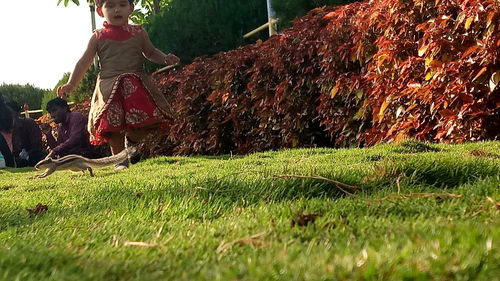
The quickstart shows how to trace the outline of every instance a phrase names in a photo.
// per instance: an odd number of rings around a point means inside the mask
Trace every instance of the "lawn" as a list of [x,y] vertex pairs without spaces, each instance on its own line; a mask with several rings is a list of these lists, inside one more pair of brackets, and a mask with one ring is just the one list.
[[431,145],[413,141],[362,149],[298,149],[259,153],[243,156],[221,156],[163,157],[144,160],[125,171],[114,171],[111,167],[95,170],[96,177],[62,171],[43,179],[32,179],[35,172],[29,169],[0,169],[0,280],[489,280],[500,280],[500,142],[471,143],[460,145]]

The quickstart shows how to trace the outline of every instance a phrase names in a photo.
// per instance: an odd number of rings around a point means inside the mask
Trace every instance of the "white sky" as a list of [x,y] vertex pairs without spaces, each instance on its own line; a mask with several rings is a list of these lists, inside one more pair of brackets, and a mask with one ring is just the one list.
[[[2,12],[1,22],[3,26],[0,42],[0,84],[27,84],[46,89],[52,89],[66,71],[71,73],[76,63],[83,53],[92,34],[89,8],[85,0],[80,0],[80,7],[70,3],[67,8],[62,4],[57,7],[57,0],[0,0],[0,5]],[[96,14],[96,28],[102,27],[103,19]]]

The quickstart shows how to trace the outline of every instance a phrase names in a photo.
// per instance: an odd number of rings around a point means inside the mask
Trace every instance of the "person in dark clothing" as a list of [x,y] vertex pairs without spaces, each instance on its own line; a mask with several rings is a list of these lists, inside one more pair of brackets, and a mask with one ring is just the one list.
[[51,157],[60,157],[71,154],[75,154],[94,159],[95,153],[89,141],[89,134],[87,131],[87,117],[79,112],[70,112],[67,101],[58,97],[49,101],[46,108],[50,115],[59,126],[57,130],[57,141],[52,134],[52,128],[47,124],[42,125],[42,132],[47,139],[47,144],[53,150],[49,153]]
[[17,102],[13,101],[9,101],[5,104],[11,109],[13,116],[13,132],[12,136],[13,148],[12,152],[15,158],[17,167],[34,166],[47,155],[43,148],[42,137],[41,130],[34,120],[30,118],[20,118],[21,108]]
[[51,157],[60,157],[71,154],[75,154],[90,158],[94,158],[95,154],[94,150],[89,142],[89,135],[86,128],[87,124],[87,117],[81,113],[77,112],[71,112],[67,103],[66,100],[59,98],[51,99],[47,104],[46,109],[57,124],[60,124],[57,133],[57,141],[52,134],[52,129],[48,124],[42,125],[42,131],[46,137],[48,145],[52,150],[50,154]]
[[0,152],[3,156],[5,160],[6,167],[16,167],[14,158],[12,152],[13,149],[12,142],[13,118],[10,110],[5,104],[3,97],[0,92]]

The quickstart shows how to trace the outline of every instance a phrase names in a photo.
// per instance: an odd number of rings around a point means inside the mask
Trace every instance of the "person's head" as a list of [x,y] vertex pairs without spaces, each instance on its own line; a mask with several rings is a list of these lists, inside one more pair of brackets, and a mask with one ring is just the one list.
[[14,121],[14,124],[20,118],[21,108],[19,104],[15,101],[11,100],[6,102],[5,103],[7,107],[10,111],[13,117]]
[[47,103],[46,108],[47,112],[49,112],[49,113],[56,123],[61,123],[66,120],[67,114],[70,112],[69,107],[66,100],[62,99],[58,97],[51,100]]
[[7,101],[5,104],[11,109],[12,109],[13,112],[18,114],[21,113],[22,109],[21,111],[21,107],[16,101],[10,100],[12,101]]
[[11,131],[13,127],[13,115],[8,107],[4,102],[0,95],[0,131]]
[[97,8],[97,12],[100,16],[105,18],[108,23],[114,25],[124,25],[128,23],[128,18],[132,13],[134,9],[134,5],[133,0],[94,0]]

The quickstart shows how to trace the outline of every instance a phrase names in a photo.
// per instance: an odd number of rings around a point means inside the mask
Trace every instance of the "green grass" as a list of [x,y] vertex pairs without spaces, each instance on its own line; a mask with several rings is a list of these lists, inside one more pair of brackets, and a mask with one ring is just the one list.
[[[0,280],[489,280],[500,280],[500,229],[499,210],[494,203],[500,200],[500,142],[472,143],[461,145],[430,145],[408,140],[397,145],[383,145],[367,149],[302,149],[252,154],[247,156],[195,157],[164,157],[145,160],[125,171],[115,172],[111,167],[96,170],[96,177],[59,171],[45,179],[30,179],[36,173],[28,169],[0,170]],[[308,178],[275,178],[280,175],[318,176],[363,188],[348,196],[330,181]],[[47,205],[49,210],[40,215],[29,215],[26,209],[35,207],[39,203]],[[316,220],[305,226],[298,226],[301,215],[317,214]],[[126,246],[130,241],[147,243],[155,247]]]

